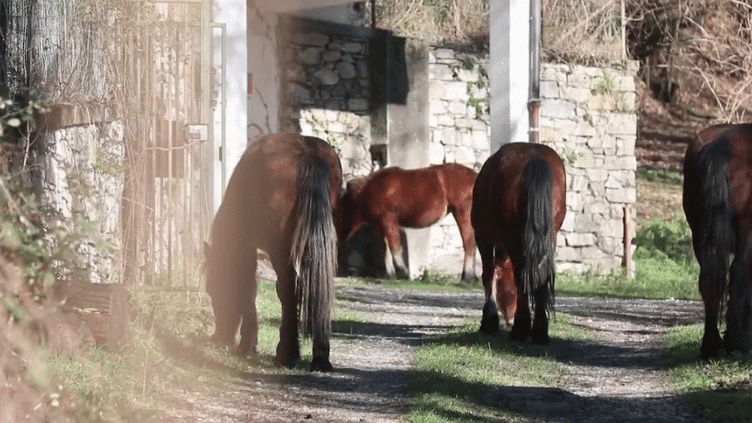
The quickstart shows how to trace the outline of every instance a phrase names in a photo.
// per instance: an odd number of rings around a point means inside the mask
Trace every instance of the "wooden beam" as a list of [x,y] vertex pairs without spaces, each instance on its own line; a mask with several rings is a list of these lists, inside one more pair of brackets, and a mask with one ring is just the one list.
[[261,12],[270,13],[288,13],[302,10],[333,6],[350,4],[356,2],[352,0],[279,0],[275,1],[265,0],[257,0],[257,6]]

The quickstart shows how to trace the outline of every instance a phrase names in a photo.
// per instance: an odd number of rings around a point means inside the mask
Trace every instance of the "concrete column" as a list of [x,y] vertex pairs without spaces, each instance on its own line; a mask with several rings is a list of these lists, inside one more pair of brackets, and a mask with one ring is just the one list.
[[491,93],[491,129],[490,152],[495,152],[504,144],[511,142],[528,142],[529,121],[527,104],[529,88],[529,18],[530,0],[491,1],[491,24],[490,45],[491,73],[490,77]]
[[281,80],[281,72],[279,68],[277,30],[279,22],[279,16],[272,13],[264,13],[252,6],[249,10],[248,37],[248,71],[251,76],[249,80],[252,84],[248,88],[248,134],[249,140],[253,140],[262,135],[279,131],[279,107]]
[[[215,152],[214,157],[215,169],[224,169],[224,172],[214,172],[214,200],[215,212],[219,205],[224,188],[234,168],[246,147],[248,136],[248,97],[247,93],[248,63],[247,11],[246,0],[213,0],[213,17],[212,22],[225,25],[225,34],[223,38],[219,32],[213,32],[215,51],[214,50],[215,63],[221,63],[221,49],[224,49],[225,67],[225,91],[226,95],[224,127],[224,140],[222,140],[222,127],[214,127]],[[223,147],[220,157],[220,147]]]
[[[390,36],[387,55],[389,62],[387,73],[388,97],[387,114],[388,136],[388,166],[397,166],[407,169],[426,167],[430,164],[429,127],[428,114],[429,110],[428,85],[428,45],[423,41]],[[423,229],[405,229],[406,243],[403,247],[407,252],[407,264],[412,278],[419,276],[422,269],[429,264],[430,228]]]

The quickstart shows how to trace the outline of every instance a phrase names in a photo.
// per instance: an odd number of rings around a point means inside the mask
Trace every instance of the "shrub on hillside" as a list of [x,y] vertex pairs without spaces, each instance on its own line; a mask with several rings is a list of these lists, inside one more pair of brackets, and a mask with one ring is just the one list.
[[637,247],[635,254],[635,259],[659,258],[665,258],[681,265],[689,263],[694,260],[694,254],[692,248],[691,232],[688,225],[684,219],[677,219],[667,222],[653,221],[647,226],[638,230],[633,242]]

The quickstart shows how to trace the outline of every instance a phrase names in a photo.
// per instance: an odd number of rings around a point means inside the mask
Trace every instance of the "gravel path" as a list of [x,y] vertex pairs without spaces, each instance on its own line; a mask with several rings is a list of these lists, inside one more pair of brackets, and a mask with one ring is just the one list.
[[[359,322],[333,321],[332,362],[337,370],[327,374],[281,375],[262,372],[242,375],[237,385],[215,400],[199,399],[187,402],[197,404],[189,413],[172,415],[179,421],[232,422],[400,422],[409,408],[409,398],[406,390],[410,375],[413,349],[422,337],[443,333],[470,318],[479,318],[483,300],[481,293],[463,294],[436,293],[385,288],[339,286],[336,306],[344,317],[350,312],[357,314]],[[686,405],[680,402],[670,390],[657,345],[666,328],[683,321],[700,318],[702,310],[701,303],[669,300],[623,300],[557,297],[556,311],[573,314],[572,323],[594,333],[592,342],[574,343],[566,361],[560,362],[564,374],[557,388],[497,387],[486,394],[481,401],[518,413],[522,422],[664,422],[668,421],[703,422]]]

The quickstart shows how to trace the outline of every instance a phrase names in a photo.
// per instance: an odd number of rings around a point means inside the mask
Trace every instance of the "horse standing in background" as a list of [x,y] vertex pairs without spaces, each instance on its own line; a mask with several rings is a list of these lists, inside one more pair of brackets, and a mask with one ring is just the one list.
[[482,333],[490,334],[499,331],[499,308],[503,312],[508,323],[512,324],[510,339],[521,341],[527,339],[531,331],[530,301],[533,302],[532,341],[537,344],[548,344],[548,313],[554,309],[554,257],[557,233],[561,227],[566,211],[566,178],[564,164],[555,151],[543,144],[511,143],[503,146],[484,163],[474,185],[471,220],[482,262],[482,279],[486,297],[480,329]]
[[232,174],[222,202],[212,224],[210,244],[205,244],[207,289],[211,298],[216,324],[212,340],[221,344],[232,344],[241,321],[241,337],[238,354],[256,356],[258,329],[256,305],[257,283],[257,247],[267,252],[277,275],[277,293],[282,305],[280,340],[276,350],[275,366],[293,367],[300,357],[298,326],[300,318],[305,336],[312,336],[313,343],[312,371],[328,371],[333,368],[329,360],[331,327],[330,310],[333,297],[336,263],[336,230],[333,216],[338,203],[342,180],[341,164],[335,150],[327,143],[317,138],[286,134],[265,135],[250,144]]
[[[750,331],[752,276],[752,124],[723,124],[709,127],[701,131],[689,145],[685,154],[684,167],[683,206],[692,234],[694,252],[700,265],[699,288],[705,306],[705,323],[700,355],[704,359],[717,356],[722,347],[728,353],[737,352],[746,353],[750,346]],[[726,330],[723,340],[720,335],[718,325],[727,296],[728,300],[726,315]],[[729,252],[735,253],[729,270]]]
[[341,202],[342,221],[339,230],[339,263],[344,264],[347,242],[363,223],[369,223],[379,231],[386,245],[385,264],[387,276],[391,279],[398,275],[409,279],[409,273],[404,261],[399,227],[422,228],[432,226],[451,212],[458,225],[463,244],[464,256],[461,281],[475,280],[475,242],[470,222],[470,209],[473,185],[476,175],[474,170],[456,163],[450,163],[410,170],[406,170],[396,167],[385,168],[363,178],[356,178],[348,183]]

